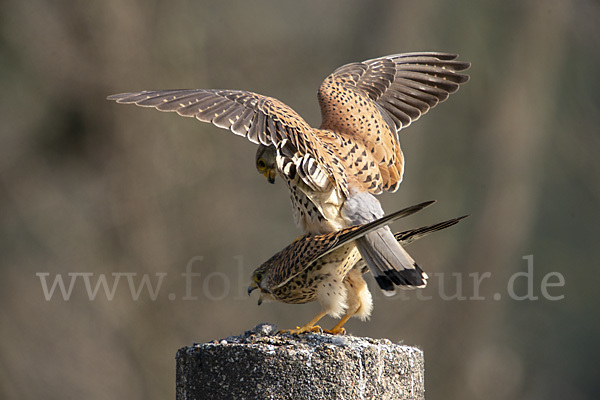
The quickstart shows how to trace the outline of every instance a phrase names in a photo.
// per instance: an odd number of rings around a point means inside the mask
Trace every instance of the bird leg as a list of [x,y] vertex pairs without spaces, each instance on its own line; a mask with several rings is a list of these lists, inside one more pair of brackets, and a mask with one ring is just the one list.
[[281,330],[280,333],[285,333],[298,334],[308,332],[321,332],[322,328],[315,324],[328,313],[325,311],[321,311],[317,316],[303,326],[295,329],[287,330]]
[[345,327],[344,329],[343,326],[355,313],[356,312],[347,312],[337,324],[330,330],[323,330],[324,333],[326,333],[334,335],[342,335],[346,333]]
[[345,330],[342,326],[352,317],[357,315],[363,319],[366,319],[370,315],[372,307],[372,299],[360,270],[354,268],[345,276],[344,281],[347,291],[347,307],[345,315],[342,318],[331,330],[324,330],[325,333],[337,335],[340,334],[345,334]]

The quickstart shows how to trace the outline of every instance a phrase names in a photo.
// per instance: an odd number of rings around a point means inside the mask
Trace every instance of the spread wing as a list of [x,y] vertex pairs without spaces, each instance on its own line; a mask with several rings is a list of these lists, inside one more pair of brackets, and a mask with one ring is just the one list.
[[388,56],[342,66],[324,80],[318,94],[323,119],[321,129],[336,133],[328,138],[339,147],[344,165],[365,189],[376,194],[383,190],[396,191],[402,179],[403,169],[403,157],[398,139],[398,132],[459,89],[459,85],[468,81],[468,76],[460,73],[470,67],[469,63],[456,61],[456,55],[443,53],[408,53]]
[[146,91],[110,95],[107,98],[121,104],[134,104],[144,107],[152,107],[160,111],[175,112],[182,116],[195,118],[201,121],[211,123],[218,127],[229,130],[238,135],[245,137],[253,143],[278,146],[287,138],[301,154],[310,154],[330,176],[334,176],[337,184],[342,190],[347,191],[347,182],[345,171],[341,168],[335,155],[317,133],[291,108],[277,99],[242,90],[223,90],[185,89],[183,90]]
[[470,67],[470,63],[455,60],[458,55],[443,53],[406,53],[387,56],[361,62],[344,65],[336,70],[328,79],[340,80],[345,90],[360,89],[352,93],[366,96],[381,107],[393,123],[394,130],[398,131],[417,119],[439,103],[445,101],[450,95],[458,90],[460,84],[466,83],[469,79],[468,75],[459,73]]
[[284,139],[288,139],[300,153],[312,155],[346,195],[351,184],[375,194],[384,190],[395,191],[403,177],[403,157],[397,138],[397,132],[458,89],[459,84],[468,81],[468,76],[457,73],[469,67],[469,63],[454,61],[457,56],[441,53],[416,53],[394,55],[342,66],[324,81],[319,90],[319,97],[323,118],[321,129],[313,129],[292,109],[277,99],[242,90],[205,90],[201,89],[183,90],[145,91],[112,95],[107,98],[120,103],[151,107],[208,122],[244,137],[255,143],[278,146]]
[[306,141],[303,137],[310,135],[311,128],[293,109],[276,99],[247,91],[235,90],[218,90],[188,89],[181,90],[147,91],[111,95],[107,98],[122,104],[134,104],[144,107],[152,107],[160,111],[175,112],[182,116],[195,118],[201,121],[211,123],[220,128],[227,129],[238,135],[243,136],[254,143],[266,145],[277,145],[285,138],[289,139],[298,147]]
[[236,134],[245,137],[253,143],[277,146],[287,138],[299,152],[312,155],[330,176],[335,174],[339,185],[345,189],[347,185],[344,172],[337,166],[337,162],[311,127],[291,108],[277,99],[247,91],[237,90],[184,89],[180,90],[148,91],[116,94],[106,97],[122,104],[134,104],[144,107],[152,107],[160,111],[175,112],[182,116],[195,118],[201,121],[211,123],[220,128],[227,129]]

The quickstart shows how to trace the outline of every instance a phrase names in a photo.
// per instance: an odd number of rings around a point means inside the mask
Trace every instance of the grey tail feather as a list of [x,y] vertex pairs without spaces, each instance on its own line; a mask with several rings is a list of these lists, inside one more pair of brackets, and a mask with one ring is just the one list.
[[[394,285],[406,288],[425,287],[427,276],[400,245],[387,225],[395,220],[415,213],[433,204],[436,201],[429,201],[395,212],[371,222],[361,225],[356,229],[351,229],[346,233],[341,235],[337,246],[329,250],[331,251],[343,244],[356,239],[356,245],[360,252],[363,259],[368,265],[376,280],[386,295],[392,295],[395,290]],[[351,200],[356,200],[356,204],[349,205],[350,198],[347,204],[349,214],[354,208],[361,209],[357,206],[370,207],[376,212],[381,209],[379,203],[370,195],[359,194]],[[357,220],[365,217],[364,212],[356,212],[351,216]]]
[[[364,238],[357,240],[357,246],[364,260],[369,267],[383,292],[387,295],[394,295],[394,285],[406,288],[412,288],[425,287],[428,277],[410,256],[402,247],[424,236],[457,224],[461,220],[468,217],[468,215],[435,224],[399,233],[392,236],[388,227],[367,234]],[[396,246],[392,245],[391,236]]]
[[393,234],[394,236],[401,246],[405,246],[429,234],[434,232],[439,231],[452,226],[456,224],[461,220],[469,217],[469,215],[465,215],[457,218],[452,219],[435,224]]
[[[432,225],[418,228],[411,230],[395,233],[394,237],[402,247],[429,234],[453,226],[463,219],[469,217],[469,214],[461,217],[455,218]],[[376,281],[386,296],[395,294],[395,285],[393,280],[389,277],[374,263],[372,263],[374,266],[372,270]],[[367,252],[370,258],[373,258],[371,246],[366,246],[362,253]],[[368,267],[364,260],[361,260],[362,266],[362,272],[365,273]],[[419,274],[424,274],[424,273],[415,263],[415,271]]]
[[[367,223],[363,223],[359,228],[349,232],[345,236],[345,241],[356,240],[356,245],[369,268],[386,296],[395,293],[395,285],[407,288],[425,287],[427,276],[400,245],[387,225],[396,219],[413,214],[434,203],[434,200],[413,206]],[[373,196],[363,193],[357,193],[346,201],[344,210],[346,214],[345,218],[350,221],[359,221],[363,219],[374,217],[383,212],[379,203]]]
[[386,227],[370,233],[361,238],[356,241],[357,246],[364,260],[369,267],[381,289],[387,294],[393,294],[395,285],[406,288],[411,288],[424,287],[427,282],[427,276],[420,268],[411,257],[400,245],[387,226]]

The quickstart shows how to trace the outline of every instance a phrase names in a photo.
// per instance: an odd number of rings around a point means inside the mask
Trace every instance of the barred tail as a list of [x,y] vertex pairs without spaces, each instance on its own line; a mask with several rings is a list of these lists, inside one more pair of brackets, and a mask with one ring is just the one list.
[[426,286],[428,276],[421,269],[412,258],[400,245],[387,226],[369,234],[355,242],[362,256],[383,292],[387,295],[394,295],[396,285],[405,288],[421,288]]
[[[395,291],[395,286],[410,288],[425,287],[427,276],[419,267],[408,253],[402,247],[387,226],[367,234],[356,241],[357,247],[384,294],[393,295]],[[349,225],[365,224],[382,217],[384,213],[379,202],[373,195],[363,192],[354,193],[345,201],[342,211],[344,218]]]

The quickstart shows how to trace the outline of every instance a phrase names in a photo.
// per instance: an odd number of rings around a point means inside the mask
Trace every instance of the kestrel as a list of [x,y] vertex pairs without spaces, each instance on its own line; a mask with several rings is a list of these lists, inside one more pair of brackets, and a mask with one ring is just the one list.
[[[373,307],[371,294],[362,276],[366,269],[359,252],[354,242],[370,232],[385,226],[398,219],[415,213],[432,204],[430,201],[404,209],[372,222],[321,235],[305,235],[291,244],[264,263],[254,271],[248,293],[256,289],[260,290],[258,305],[265,299],[297,304],[318,301],[322,308],[318,315],[302,327],[289,331],[295,333],[322,330],[316,324],[322,317],[328,314],[335,318],[339,318],[345,312],[338,325],[324,332],[335,334],[344,333],[343,326],[353,315],[365,320],[369,317]],[[429,233],[443,229],[458,223],[465,216],[433,225],[396,234],[399,244],[403,246]],[[428,277],[423,272],[423,281]]]
[[[387,56],[342,66],[325,79],[317,92],[323,120],[319,128],[312,128],[292,109],[277,99],[242,90],[207,90],[203,89],[150,91],[112,95],[107,99],[174,112],[227,129],[260,145],[257,154],[257,168],[272,182],[277,173],[288,186],[296,222],[306,234],[323,234],[374,221],[384,215],[380,202],[373,196],[385,191],[396,191],[401,181],[404,168],[404,158],[399,143],[398,132],[456,91],[469,77],[459,72],[469,69],[470,64],[456,60],[456,55],[444,53],[407,53]],[[395,285],[424,286],[421,269],[397,242],[388,227],[384,226],[356,240],[356,246],[384,293],[390,295],[394,293]],[[259,155],[273,153],[275,160],[268,162]]]

